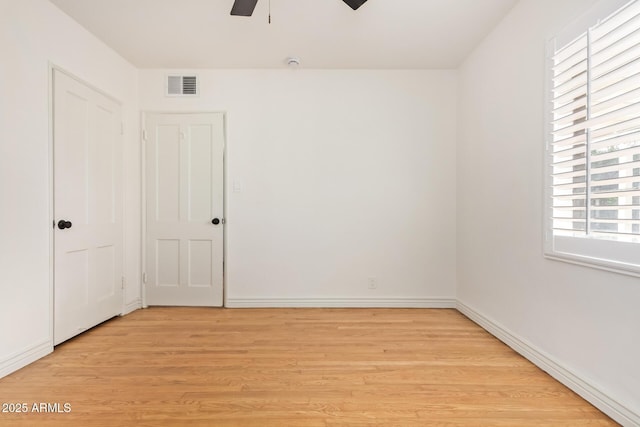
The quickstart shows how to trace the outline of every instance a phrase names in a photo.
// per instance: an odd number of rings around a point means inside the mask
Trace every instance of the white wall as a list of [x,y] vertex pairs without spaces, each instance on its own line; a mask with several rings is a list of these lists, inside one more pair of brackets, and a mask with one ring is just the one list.
[[139,124],[139,111],[137,100],[137,70],[46,0],[0,0],[0,279],[0,376],[14,370],[51,349],[50,241],[51,218],[50,214],[49,149],[49,63],[60,66],[123,102],[125,126],[127,233],[127,254],[126,275],[128,286],[126,298],[132,309],[139,297]]
[[543,166],[543,119],[546,40],[593,2],[582,0],[522,0],[464,63],[459,71],[460,117],[458,148],[458,298],[471,312],[492,323],[573,374],[586,385],[593,385],[612,406],[626,407],[632,414],[623,422],[640,422],[640,312],[640,279],[544,259],[542,238]]
[[[452,304],[455,292],[455,178],[456,73],[451,71],[282,70],[199,70],[203,91],[198,98],[172,98],[163,96],[165,70],[140,70],[140,101],[142,110],[165,111],[223,111],[227,112],[227,255],[226,273],[227,295],[229,305],[372,305],[379,304],[420,305]],[[378,289],[369,291],[367,277],[377,277]],[[233,192],[233,182],[241,186],[241,192]]]

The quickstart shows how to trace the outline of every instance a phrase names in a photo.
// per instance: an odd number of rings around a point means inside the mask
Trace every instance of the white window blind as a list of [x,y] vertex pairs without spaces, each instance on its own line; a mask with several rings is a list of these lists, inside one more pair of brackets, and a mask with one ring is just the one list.
[[[624,253],[630,250],[640,254],[640,202],[640,1],[635,0],[589,28],[572,41],[555,49],[552,54],[550,174],[551,194],[550,219],[549,223],[556,247],[573,255],[623,264],[633,269],[640,266],[640,256]],[[568,238],[626,243],[622,246],[589,250],[585,246],[596,247],[594,243],[585,244],[570,242]]]

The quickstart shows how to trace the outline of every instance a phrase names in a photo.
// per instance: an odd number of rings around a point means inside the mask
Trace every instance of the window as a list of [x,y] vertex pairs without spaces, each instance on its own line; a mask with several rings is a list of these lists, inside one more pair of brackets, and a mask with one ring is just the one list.
[[[546,255],[553,257],[618,270],[640,276],[640,0],[629,1],[620,8],[620,1],[602,1],[580,21],[550,43],[549,61],[550,95],[548,121],[547,168],[548,195],[546,209]],[[601,12],[615,4],[618,10]]]

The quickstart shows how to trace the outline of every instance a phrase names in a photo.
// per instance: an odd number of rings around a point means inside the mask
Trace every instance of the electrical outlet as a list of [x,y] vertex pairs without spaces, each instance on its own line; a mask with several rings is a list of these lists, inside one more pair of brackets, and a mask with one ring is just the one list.
[[368,280],[368,288],[374,290],[372,289],[377,289],[377,279],[374,277],[369,277]]

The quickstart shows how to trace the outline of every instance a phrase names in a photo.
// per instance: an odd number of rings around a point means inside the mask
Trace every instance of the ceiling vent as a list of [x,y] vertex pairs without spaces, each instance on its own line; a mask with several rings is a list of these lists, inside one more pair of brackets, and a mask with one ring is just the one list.
[[199,86],[198,77],[194,75],[167,75],[166,94],[168,96],[197,96],[199,93]]

